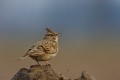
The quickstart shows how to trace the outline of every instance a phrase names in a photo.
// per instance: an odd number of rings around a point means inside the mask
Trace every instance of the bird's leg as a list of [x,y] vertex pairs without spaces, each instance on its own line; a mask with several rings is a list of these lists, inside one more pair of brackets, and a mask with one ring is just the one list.
[[40,67],[42,65],[40,65],[38,60],[35,61],[37,62]]
[[46,61],[45,61],[47,65],[51,66],[51,64]]

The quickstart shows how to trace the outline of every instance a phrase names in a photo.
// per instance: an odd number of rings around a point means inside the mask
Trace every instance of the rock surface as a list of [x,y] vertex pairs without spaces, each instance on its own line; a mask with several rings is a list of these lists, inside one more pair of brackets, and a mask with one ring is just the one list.
[[[37,65],[33,65],[29,67],[31,68],[30,69],[22,68],[19,70],[11,80],[70,80],[72,79],[68,78],[65,77],[61,74],[55,71],[51,66],[47,65],[43,65],[41,66]],[[80,78],[74,79],[75,80],[96,80],[92,77],[91,76],[91,75],[87,73],[86,73],[84,70],[81,74]]]

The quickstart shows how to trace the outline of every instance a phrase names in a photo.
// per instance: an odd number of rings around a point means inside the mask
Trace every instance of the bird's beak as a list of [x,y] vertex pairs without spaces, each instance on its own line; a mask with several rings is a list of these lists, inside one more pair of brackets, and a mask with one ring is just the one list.
[[58,33],[58,36],[62,36],[62,33]]

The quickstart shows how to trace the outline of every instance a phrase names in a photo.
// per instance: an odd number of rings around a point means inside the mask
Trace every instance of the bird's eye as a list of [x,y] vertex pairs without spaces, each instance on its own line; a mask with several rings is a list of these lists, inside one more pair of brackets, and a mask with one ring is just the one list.
[[46,34],[49,36],[53,36],[53,34]]
[[53,36],[53,34],[50,34],[50,36]]

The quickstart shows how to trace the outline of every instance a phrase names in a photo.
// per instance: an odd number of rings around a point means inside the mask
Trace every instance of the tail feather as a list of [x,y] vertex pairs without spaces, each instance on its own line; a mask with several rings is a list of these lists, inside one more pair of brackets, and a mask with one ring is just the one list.
[[25,55],[19,58],[18,59],[18,60],[22,60],[28,57],[30,55],[25,54]]

